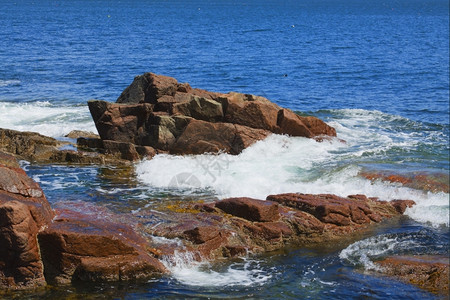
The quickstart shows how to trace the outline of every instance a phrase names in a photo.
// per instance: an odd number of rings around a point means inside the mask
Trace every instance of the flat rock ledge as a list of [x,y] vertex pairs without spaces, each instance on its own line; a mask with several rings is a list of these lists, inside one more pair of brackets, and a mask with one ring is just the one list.
[[107,164],[112,165],[126,165],[134,161],[146,158],[150,159],[158,153],[151,147],[137,146],[131,144],[112,141],[102,141],[97,135],[90,132],[76,131],[71,132],[66,136],[76,142],[58,140],[51,137],[45,136],[35,132],[25,132],[0,128],[0,150],[15,156],[16,158],[25,160],[36,163],[78,164],[85,165],[103,165]]
[[151,73],[146,73],[135,77],[134,81],[125,89],[115,103],[98,100],[88,101],[89,108],[99,134],[102,141],[85,139],[80,141],[81,146],[93,146],[112,141],[122,143],[117,151],[123,153],[123,158],[132,160],[138,158],[142,151],[161,152],[176,154],[195,154],[224,152],[238,155],[242,150],[273,133],[312,138],[319,141],[336,135],[335,129],[316,117],[308,116],[300,116],[288,109],[282,108],[261,96],[230,92],[226,94],[192,88],[186,83],[178,83],[176,79]]
[[380,268],[380,272],[385,275],[392,277],[407,283],[412,284],[430,292],[441,296],[445,299],[449,299],[449,280],[450,276],[449,271],[449,257],[445,256],[438,256],[426,255],[414,256],[394,256],[388,257],[375,263],[382,268]]
[[166,264],[179,253],[187,252],[197,260],[213,260],[231,257],[240,257],[280,249],[288,245],[326,244],[364,231],[384,219],[398,216],[415,203],[409,200],[382,201],[362,195],[343,197],[328,194],[316,195],[290,193],[268,196],[266,200],[247,198],[231,198],[209,203],[187,203],[169,206],[161,211],[149,210],[144,212],[155,221],[152,226],[137,225],[133,226],[115,222],[116,218],[97,214],[88,215],[70,210],[53,211],[38,184],[26,175],[12,155],[0,152],[0,291],[38,288],[48,284],[59,285],[80,281],[95,282],[140,281],[170,274]]

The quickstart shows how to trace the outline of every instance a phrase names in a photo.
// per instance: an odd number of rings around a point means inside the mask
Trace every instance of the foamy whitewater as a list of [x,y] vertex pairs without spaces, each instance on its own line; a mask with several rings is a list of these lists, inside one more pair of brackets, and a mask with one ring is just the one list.
[[392,233],[375,236],[355,242],[340,252],[339,257],[344,263],[354,266],[361,266],[366,270],[378,270],[381,268],[374,263],[374,260],[392,255],[413,254],[420,254],[425,252],[430,255],[440,253],[447,248],[447,244],[436,237],[432,230],[427,229],[423,229],[417,232],[405,233]]
[[0,111],[3,112],[0,119],[0,128],[12,129],[16,130],[37,132],[49,136],[57,138],[62,137],[73,130],[79,130],[96,132],[95,126],[89,113],[87,105],[63,105],[59,104],[55,105],[47,101],[35,101],[31,102],[20,103],[14,102],[0,102]]
[[247,259],[243,259],[239,262],[235,262],[230,265],[225,265],[221,268],[217,264],[213,266],[208,262],[198,262],[194,260],[192,253],[186,252],[176,252],[173,256],[164,258],[163,261],[164,265],[170,270],[173,277],[181,283],[193,286],[212,287],[243,286],[262,285],[273,277],[275,269],[267,270],[261,268],[260,264],[257,260]]
[[188,193],[193,190],[209,191],[220,198],[243,196],[264,199],[271,194],[290,192],[307,193],[330,193],[342,196],[354,194],[364,194],[370,197],[377,197],[383,200],[404,199],[414,200],[417,204],[414,208],[406,210],[406,214],[417,221],[430,224],[434,226],[449,225],[449,193],[435,193],[404,187],[398,184],[379,181],[372,182],[358,175],[363,169],[363,165],[375,159],[385,160],[399,148],[411,151],[420,143],[424,143],[422,137],[416,133],[407,134],[379,126],[380,119],[389,119],[388,124],[405,119],[380,113],[361,110],[340,110],[345,117],[329,123],[336,128],[339,138],[319,143],[311,139],[276,135],[272,135],[263,141],[259,141],[236,156],[223,153],[218,155],[210,154],[185,156],[159,155],[151,160],[139,163],[136,167],[138,178],[149,187],[178,189],[180,193]]

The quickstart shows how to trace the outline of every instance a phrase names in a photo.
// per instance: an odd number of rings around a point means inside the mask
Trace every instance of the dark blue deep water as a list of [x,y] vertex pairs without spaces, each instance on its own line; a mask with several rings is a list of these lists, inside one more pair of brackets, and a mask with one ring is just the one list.
[[114,101],[136,75],[149,71],[174,77],[193,86],[223,92],[234,91],[260,94],[287,107],[304,111],[338,108],[362,108],[396,114],[415,120],[448,124],[449,76],[449,3],[444,0],[376,0],[256,1],[108,1],[104,0],[40,1],[1,1],[0,18],[1,45],[0,50],[0,101],[26,101],[47,100],[58,102],[84,103],[87,99],[96,98]]
[[[219,1],[81,0],[52,1],[48,0],[0,0],[0,127],[36,131],[59,138],[73,129],[95,130],[86,105],[88,99],[115,101],[136,75],[149,72],[171,76],[194,87],[222,92],[234,91],[262,95],[282,106],[320,117],[336,128],[339,136],[347,141],[346,147],[338,143],[314,145],[300,139],[274,138],[251,150],[249,154],[227,159],[227,169],[217,180],[198,176],[205,185],[200,195],[214,198],[231,195],[262,197],[274,191],[267,188],[269,181],[284,191],[299,192],[361,193],[386,199],[405,198],[413,199],[420,205],[405,218],[380,227],[353,244],[331,245],[317,249],[289,249],[264,256],[206,266],[189,265],[171,270],[176,275],[146,283],[81,285],[10,296],[31,299],[114,298],[130,299],[153,298],[347,299],[432,299],[436,296],[405,284],[369,273],[371,260],[391,254],[448,254],[448,191],[425,191],[379,182],[372,184],[356,176],[360,170],[374,170],[432,174],[448,186],[449,158],[449,0],[300,0],[296,1],[228,0]],[[158,157],[152,161],[138,164],[133,178],[112,178],[115,171],[104,167],[84,167],[23,164],[27,171],[43,188],[50,202],[57,207],[81,202],[103,206],[116,213],[131,212],[135,215],[145,208],[161,205],[167,197],[183,197],[186,191],[167,190],[167,182],[185,166],[193,173],[200,172],[198,159]],[[244,180],[236,175],[243,170],[255,173],[260,180]],[[260,170],[263,160],[277,176]],[[387,243],[395,243],[393,250],[384,251]],[[224,187],[238,186],[238,191]]]

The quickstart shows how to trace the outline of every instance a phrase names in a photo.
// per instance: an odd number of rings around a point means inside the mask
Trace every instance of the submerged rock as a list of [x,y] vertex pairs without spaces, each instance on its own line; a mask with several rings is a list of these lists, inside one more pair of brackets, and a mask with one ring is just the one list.
[[179,84],[175,78],[150,73],[146,73],[136,77],[131,85],[125,89],[115,104],[99,100],[92,100],[87,103],[101,139],[152,147],[159,151],[166,151],[177,154],[199,154],[207,152],[217,153],[222,151],[233,154],[237,154],[255,142],[263,139],[272,133],[321,139],[320,136],[336,136],[336,131],[321,120],[312,116],[306,117],[300,116],[289,110],[282,108],[263,97],[259,96],[231,92],[227,94],[211,92],[192,88],[187,83]]
[[394,184],[401,184],[404,186],[422,190],[434,192],[434,193],[441,192],[450,193],[450,177],[448,172],[438,173],[422,172],[402,173],[398,173],[390,171],[364,171],[360,173],[360,176],[364,177],[372,181],[376,181],[378,180],[383,181],[390,182]]

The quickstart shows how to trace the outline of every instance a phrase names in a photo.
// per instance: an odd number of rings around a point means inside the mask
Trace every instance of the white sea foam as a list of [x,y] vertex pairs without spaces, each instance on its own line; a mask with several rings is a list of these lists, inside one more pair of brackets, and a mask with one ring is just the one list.
[[386,256],[412,248],[417,244],[415,240],[410,237],[404,237],[393,235],[380,235],[355,242],[340,252],[339,257],[345,262],[355,266],[362,266],[367,270],[378,270],[381,268],[373,263],[373,259]]
[[176,252],[173,256],[167,257],[163,259],[164,265],[170,270],[173,277],[182,284],[193,286],[217,287],[246,286],[261,285],[272,278],[272,271],[263,270],[257,261],[249,259],[239,262],[233,263],[222,270],[213,270],[213,267],[207,262],[198,262],[194,260],[192,253],[188,252]]
[[436,227],[442,225],[449,227],[449,207],[450,199],[449,194],[443,193],[437,193],[435,194],[430,192],[424,197],[415,199],[416,205],[406,210],[405,214],[418,221],[421,222],[430,224]]
[[4,87],[14,85],[18,85],[22,82],[20,80],[12,79],[10,80],[0,80],[0,87]]
[[[393,122],[409,122],[405,119],[376,112],[370,112],[363,110],[342,110],[336,119],[329,123],[338,130],[338,136],[347,142],[343,143],[336,139],[319,143],[311,139],[273,135],[262,141],[256,143],[236,156],[225,154],[214,155],[210,154],[185,156],[159,155],[148,161],[144,161],[135,166],[139,180],[152,187],[163,188],[178,188],[180,192],[196,190],[209,190],[220,198],[243,196],[265,199],[267,195],[288,192],[311,193],[331,193],[343,196],[354,194],[363,194],[385,200],[402,199],[410,199],[419,203],[415,208],[407,210],[406,214],[420,222],[428,222],[435,226],[444,225],[448,226],[448,193],[431,193],[402,186],[398,184],[379,181],[373,182],[358,175],[362,169],[361,165],[368,161],[384,161],[389,154],[390,149],[403,149],[407,152],[423,139],[414,132],[406,133],[388,127],[395,127]],[[388,124],[381,128],[379,122]]]
[[262,199],[271,194],[290,192],[309,193],[315,194],[322,193],[331,193],[343,196],[354,194],[363,194],[385,200],[402,199],[411,199],[419,203],[415,208],[407,210],[406,214],[419,221],[425,221],[437,226],[441,224],[448,225],[448,193],[433,193],[417,190],[386,182],[372,182],[357,175],[362,168],[355,165],[340,166],[333,163],[341,159],[340,155],[333,155],[332,150],[343,147],[339,142],[325,143],[317,143],[311,140],[273,135],[264,141],[258,142],[238,156],[232,156],[227,154],[211,155],[183,156],[159,155],[149,161],[144,161],[137,165],[136,169],[139,179],[149,185],[162,188],[170,186],[174,176],[181,173],[191,174],[191,178],[196,177],[194,186],[189,181],[179,184],[177,187],[210,189],[220,198],[244,196]]
[[80,130],[96,132],[95,126],[90,114],[87,106],[80,106],[54,105],[46,101],[39,101],[37,102],[22,103],[8,102],[0,102],[0,128],[4,128],[25,131],[31,131],[54,137],[61,137],[73,130]]

